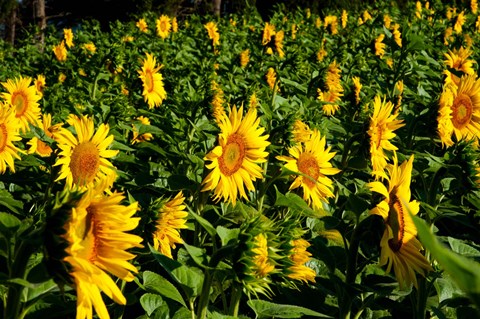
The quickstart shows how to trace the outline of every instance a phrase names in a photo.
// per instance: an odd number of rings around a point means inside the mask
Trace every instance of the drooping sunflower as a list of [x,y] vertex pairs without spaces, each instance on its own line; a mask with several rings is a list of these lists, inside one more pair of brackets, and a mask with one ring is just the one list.
[[368,133],[370,137],[370,155],[373,167],[372,174],[376,179],[381,178],[387,178],[384,170],[387,165],[387,156],[384,151],[394,151],[398,149],[390,141],[397,135],[393,132],[404,125],[402,120],[397,120],[398,113],[392,113],[394,106],[391,102],[382,101],[379,96],[375,96],[374,101],[374,111],[371,117]]
[[159,19],[156,20],[156,27],[157,35],[163,39],[167,38],[170,32],[171,26],[170,18],[169,17],[165,15],[161,15]]
[[209,22],[204,25],[204,26],[208,33],[209,38],[212,40],[213,47],[219,45],[220,34],[219,34],[217,26],[215,23],[216,22]]
[[74,127],[76,136],[71,132],[65,128],[61,128],[56,138],[59,147],[61,151],[57,160],[54,166],[61,166],[60,173],[56,181],[66,179],[66,186],[69,188],[77,187],[80,189],[90,188],[100,184],[108,187],[112,185],[116,177],[116,172],[113,166],[108,160],[117,154],[119,150],[109,150],[108,148],[115,138],[112,134],[108,136],[109,130],[108,124],[101,124],[95,132],[93,119],[85,116],[80,117],[71,116],[68,123]]
[[260,120],[257,116],[257,112],[255,108],[250,108],[244,118],[243,115],[243,106],[238,109],[234,107],[230,112],[229,118],[226,113],[218,124],[221,130],[219,137],[219,145],[207,154],[204,159],[209,162],[205,167],[212,171],[204,178],[202,191],[214,190],[214,200],[219,201],[222,197],[226,202],[231,202],[235,205],[238,195],[247,199],[245,188],[249,191],[255,191],[252,181],[263,178],[262,169],[258,164],[266,162],[268,154],[265,150],[270,143],[267,140],[269,136],[268,134],[263,135],[265,129],[259,126]]
[[70,267],[70,273],[77,292],[77,319],[92,318],[93,313],[92,305],[100,319],[110,318],[101,294],[101,290],[118,304],[126,305],[126,300],[121,291],[112,278],[108,273],[128,282],[132,281],[137,270],[129,261],[136,256],[126,250],[135,247],[141,247],[142,237],[127,233],[136,228],[139,222],[140,217],[133,217],[137,210],[138,206],[137,202],[126,206],[120,204],[125,197],[119,193],[114,193],[108,196],[99,193],[95,190],[88,190],[71,210],[71,217],[64,226],[65,231],[64,238],[69,246],[65,249],[67,256],[63,259]]
[[63,41],[59,44],[53,47],[53,51],[57,60],[61,62],[62,62],[66,61],[67,57],[67,50],[65,46],[65,42],[62,40]]
[[311,133],[310,139],[303,143],[295,145],[288,150],[291,157],[285,156],[277,156],[277,159],[286,162],[285,167],[291,171],[301,173],[295,179],[290,187],[290,190],[295,189],[301,186],[303,190],[303,198],[316,209],[322,208],[322,201],[326,201],[330,197],[334,196],[332,191],[333,185],[332,180],[326,176],[336,174],[341,171],[333,166],[329,161],[335,156],[335,152],[330,152],[330,146],[326,147],[326,140],[324,136],[322,137],[316,128]]
[[267,236],[266,236],[262,232],[254,237],[254,247],[256,247],[252,249],[253,256],[252,260],[254,265],[254,273],[257,278],[262,278],[273,272],[275,268],[275,266],[269,258],[269,252]]
[[294,264],[288,269],[289,274],[287,276],[292,279],[307,282],[309,281],[314,283],[315,281],[316,272],[311,268],[305,265],[310,259],[312,254],[306,250],[311,244],[303,238],[300,238],[293,240],[292,244],[293,248],[292,248],[290,257],[289,257]]
[[179,192],[173,199],[167,202],[164,206],[160,208],[158,217],[156,223],[156,230],[153,237],[154,248],[169,258],[173,258],[172,255],[171,248],[175,249],[175,244],[182,244],[183,242],[179,230],[188,228],[186,225],[186,218],[189,214],[185,211],[186,207],[184,201],[185,199],[182,192]]
[[[449,146],[449,138],[447,130],[443,130],[443,134],[441,133],[440,128],[441,123],[445,129],[446,128],[453,126],[453,132],[458,142],[462,139],[470,140],[474,139],[476,141],[480,136],[480,79],[476,79],[476,75],[463,75],[460,80],[458,87],[455,85],[447,85],[444,90],[440,99],[439,117],[439,131],[442,142]],[[448,122],[451,121],[451,126]]]
[[386,198],[370,211],[380,216],[384,219],[385,229],[380,245],[381,247],[380,266],[387,265],[387,272],[391,272],[392,266],[401,289],[412,284],[418,288],[415,272],[424,276],[432,269],[429,263],[420,251],[422,247],[419,241],[416,239],[417,231],[410,214],[415,215],[419,212],[419,202],[415,201],[410,201],[411,197],[410,187],[413,165],[414,156],[412,155],[409,160],[398,166],[398,161],[395,153],[393,160],[393,165],[389,164],[387,168],[388,174],[387,178],[388,182],[388,189],[382,182],[376,181],[368,184],[371,190],[380,194]]
[[14,159],[20,159],[19,153],[22,151],[16,147],[13,142],[22,140],[18,133],[20,122],[16,117],[12,109],[5,106],[0,101],[0,136],[2,137],[0,140],[0,173],[4,174],[8,166],[11,172],[15,172]]
[[[34,136],[27,144],[31,146],[28,151],[29,155],[35,153],[43,157],[47,157],[51,155],[52,149],[48,144]],[[50,114],[43,114],[42,123],[43,132],[44,132],[46,136],[50,138],[55,140],[58,133],[62,125],[63,124],[58,124],[52,125],[52,118]]]
[[161,66],[156,67],[156,58],[152,55],[146,52],[146,58],[143,62],[142,69],[138,71],[139,77],[143,83],[143,93],[144,99],[148,104],[150,109],[158,106],[162,104],[163,100],[167,98],[167,94],[164,88],[163,80],[163,76],[159,71]]
[[37,127],[41,113],[38,102],[41,98],[38,94],[35,85],[30,85],[32,80],[28,77],[24,77],[20,76],[20,78],[13,80],[9,79],[6,83],[1,84],[6,88],[8,92],[2,94],[7,105],[13,108],[15,115],[20,121],[20,129],[23,133],[29,131],[29,123]]

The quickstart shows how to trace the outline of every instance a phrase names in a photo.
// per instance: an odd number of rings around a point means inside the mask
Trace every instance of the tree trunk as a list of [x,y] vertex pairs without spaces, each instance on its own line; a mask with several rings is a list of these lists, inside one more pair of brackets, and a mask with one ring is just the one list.
[[214,13],[216,16],[220,16],[221,10],[221,0],[214,0]]
[[11,11],[7,20],[6,29],[7,29],[6,36],[7,42],[11,43],[12,47],[14,45],[15,41],[15,31],[17,16],[17,8],[15,7]]
[[36,18],[38,19],[39,33],[39,37],[40,51],[43,52],[44,48],[44,40],[45,36],[44,34],[46,27],[46,23],[45,4],[45,0],[37,0],[36,3]]

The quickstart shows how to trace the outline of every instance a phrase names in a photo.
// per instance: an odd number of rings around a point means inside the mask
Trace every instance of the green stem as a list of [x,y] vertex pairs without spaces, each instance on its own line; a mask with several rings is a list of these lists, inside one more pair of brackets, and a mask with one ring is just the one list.
[[236,286],[235,284],[232,289],[231,301],[230,304],[229,315],[236,317],[238,316],[240,302],[242,295],[243,291],[241,286]]
[[440,184],[440,181],[443,176],[444,172],[446,172],[446,168],[444,167],[440,167],[436,172],[434,176],[430,185],[430,187],[427,199],[427,203],[432,206],[435,206],[435,202],[436,198],[438,185]]
[[418,287],[416,296],[415,319],[424,319],[426,314],[426,305],[428,294],[427,295],[426,283],[426,279],[422,277],[418,279]]
[[[6,314],[5,318],[18,318],[22,310],[21,295],[23,291],[24,287],[17,285],[13,285],[8,288],[7,297],[7,302],[5,306]],[[15,254],[14,260],[12,266],[10,274],[10,279],[19,278],[23,279],[25,275],[27,265],[30,254],[27,253],[27,245],[25,241],[21,241]]]
[[209,301],[210,295],[210,288],[212,283],[212,279],[213,279],[209,269],[205,269],[205,275],[202,287],[202,289],[198,306],[197,313],[197,318],[200,319],[205,319],[207,314],[207,309]]

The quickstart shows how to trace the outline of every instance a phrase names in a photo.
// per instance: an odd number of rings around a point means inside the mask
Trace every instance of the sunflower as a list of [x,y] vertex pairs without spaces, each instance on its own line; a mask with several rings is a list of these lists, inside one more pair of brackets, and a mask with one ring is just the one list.
[[135,247],[141,247],[142,238],[127,232],[137,228],[140,218],[132,216],[136,213],[138,206],[137,202],[126,206],[120,204],[124,197],[121,193],[116,193],[106,196],[93,190],[88,190],[71,210],[71,217],[64,226],[65,232],[64,237],[69,246],[65,249],[67,255],[63,260],[70,265],[71,274],[77,293],[77,313],[76,318],[92,318],[92,304],[99,318],[110,318],[100,292],[102,291],[110,298],[119,304],[126,305],[126,300],[121,291],[108,273],[128,282],[132,281],[137,270],[129,261],[136,256],[126,250]]
[[73,41],[73,33],[71,29],[63,29],[65,42],[69,49],[70,48],[74,46]]
[[348,19],[348,14],[346,10],[342,10],[341,21],[342,28],[345,29],[347,25]]
[[167,95],[164,87],[162,74],[158,72],[160,71],[161,66],[156,67],[156,58],[150,54],[146,52],[146,58],[143,62],[142,70],[138,71],[139,77],[143,83],[143,93],[144,99],[148,104],[150,109],[158,106],[162,104],[163,100],[166,99]]
[[248,49],[244,50],[240,53],[240,64],[241,68],[245,68],[249,62],[250,50]]
[[228,202],[232,202],[235,206],[238,194],[247,200],[247,195],[244,189],[245,185],[248,191],[255,191],[252,181],[263,178],[262,169],[258,164],[266,162],[268,154],[264,149],[270,144],[267,140],[269,135],[262,135],[266,129],[259,127],[260,120],[257,116],[257,112],[255,108],[250,108],[243,119],[243,106],[238,109],[234,107],[228,118],[226,113],[218,124],[221,130],[219,137],[219,144],[203,158],[210,163],[205,166],[211,170],[202,183],[203,185],[202,191],[214,190],[214,198],[217,202],[221,198]]
[[[133,137],[131,141],[131,144],[140,143],[138,142],[147,141],[153,139],[153,135],[150,133],[144,133],[139,135],[138,131],[134,125],[132,125],[133,131]],[[140,122],[140,124],[146,125],[150,125],[151,124],[149,119],[148,118],[143,116],[140,116],[135,119]]]
[[8,93],[4,93],[2,94],[7,104],[14,109],[15,117],[20,120],[20,129],[23,133],[29,131],[29,123],[35,126],[38,125],[39,118],[41,114],[38,102],[41,98],[38,94],[35,86],[30,84],[32,80],[28,77],[20,77],[21,78],[14,80],[7,80],[7,82],[1,84],[7,89]]
[[336,175],[340,170],[333,167],[329,161],[335,156],[335,152],[330,152],[330,146],[326,148],[326,141],[325,137],[321,137],[320,132],[315,128],[311,133],[310,139],[303,143],[295,145],[289,149],[289,154],[293,157],[281,156],[277,156],[277,159],[286,162],[285,166],[288,170],[299,173],[290,187],[290,191],[301,186],[303,190],[303,198],[316,209],[322,209],[322,201],[326,201],[327,198],[335,196],[332,192],[333,184],[332,180],[325,175]]
[[398,149],[389,141],[397,135],[393,132],[397,129],[405,125],[402,120],[397,120],[398,113],[391,114],[395,105],[390,102],[381,101],[380,97],[375,96],[374,103],[374,112],[370,120],[370,126],[367,134],[370,136],[370,154],[373,168],[372,175],[374,175],[375,179],[387,177],[384,171],[387,164],[387,157],[384,150],[393,151]]
[[352,79],[354,85],[354,89],[355,97],[356,104],[359,104],[360,100],[360,94],[362,86],[361,82],[359,77],[354,76]]
[[213,22],[209,22],[204,25],[208,33],[209,38],[212,40],[213,46],[219,45],[220,34],[219,36],[217,25]]
[[475,72],[473,66],[474,61],[468,59],[473,52],[467,48],[460,47],[459,49],[449,50],[449,52],[444,54],[445,58],[444,62],[447,66],[456,70],[461,71],[466,74],[473,75]]
[[13,142],[22,140],[18,134],[18,130],[20,126],[20,122],[15,116],[14,112],[11,108],[5,107],[0,101],[0,136],[2,137],[0,140],[0,173],[4,174],[8,166],[11,172],[15,172],[14,159],[20,159],[19,153],[23,152],[15,146]]
[[311,137],[312,131],[307,124],[298,119],[294,121],[292,132],[293,136],[293,140],[297,143],[303,142],[307,142]]
[[224,96],[224,92],[218,83],[214,80],[212,80],[212,86],[213,96],[212,103],[213,115],[217,123],[221,122],[225,115],[225,109],[223,105],[225,103]]
[[183,241],[178,230],[189,228],[185,225],[188,214],[185,210],[184,197],[180,191],[173,199],[169,201],[159,210],[159,214],[156,223],[156,229],[157,229],[153,235],[154,248],[169,258],[173,258],[172,256],[171,249],[176,247],[175,244],[182,244]]
[[266,235],[261,233],[254,237],[254,247],[252,251],[254,255],[252,259],[254,266],[254,273],[257,278],[261,278],[265,277],[269,274],[274,271],[275,267],[269,259],[268,246],[268,241]]
[[466,21],[466,17],[464,11],[462,11],[457,17],[457,19],[453,28],[455,32],[461,34],[463,26]]
[[275,26],[271,24],[268,22],[266,22],[265,25],[263,32],[262,41],[262,45],[267,45],[271,40],[271,39],[275,34]]
[[116,150],[107,150],[114,139],[113,135],[108,136],[109,130],[108,124],[101,124],[95,133],[93,119],[85,116],[79,118],[75,116],[71,116],[68,123],[73,126],[76,133],[76,137],[67,129],[61,128],[56,138],[59,147],[61,151],[57,160],[54,166],[61,166],[60,173],[56,181],[66,178],[66,184],[68,188],[73,188],[75,185],[81,189],[92,187],[101,183],[107,187],[112,185],[116,177],[116,173],[114,167],[107,159],[115,156],[119,152]]
[[292,266],[288,268],[288,277],[291,279],[308,282],[309,281],[314,283],[315,281],[316,272],[311,268],[305,265],[310,259],[311,253],[306,250],[311,245],[304,239],[300,238],[293,240],[292,245],[292,253],[289,258],[293,262]]
[[386,45],[383,41],[385,37],[385,34],[381,33],[375,40],[374,46],[375,50],[375,55],[379,56],[381,58],[383,57],[385,53],[385,49]]
[[46,85],[46,80],[44,75],[41,74],[40,73],[34,81],[34,84],[38,94],[41,98],[43,96],[43,92]]
[[172,22],[172,32],[176,33],[177,31],[178,33],[178,25],[177,18],[175,17],[173,17]]
[[58,61],[62,62],[66,61],[67,57],[67,50],[65,46],[65,42],[62,40],[63,41],[59,44],[53,47],[53,51]]
[[[26,144],[30,145],[28,152],[29,155],[35,153],[43,157],[47,157],[51,155],[53,149],[49,145],[44,142],[36,137],[34,137]],[[51,119],[52,119],[50,114],[43,114],[42,125],[43,131],[47,137],[55,140],[58,133],[62,125],[63,124],[59,124],[51,125]]]
[[[477,140],[480,135],[480,79],[476,79],[476,75],[465,75],[460,78],[458,87],[454,85],[447,85],[444,90],[440,99],[439,118],[439,133],[440,131],[440,124],[450,126],[447,120],[450,120],[455,136],[458,141],[464,138],[468,140],[472,139]],[[442,142],[448,141],[450,137],[445,134],[449,131],[443,131],[443,136],[440,135]]]
[[92,54],[95,54],[97,49],[96,48],[95,44],[92,42],[88,42],[90,43],[85,43],[83,46],[83,48],[87,51]]
[[283,58],[285,55],[283,49],[284,31],[282,30],[280,31],[278,31],[275,35],[275,47],[278,54],[280,58]]
[[137,28],[138,27],[140,31],[145,33],[148,32],[148,25],[144,18],[139,19],[136,23]]
[[394,24],[392,33],[394,38],[395,43],[400,47],[402,47],[402,43],[401,32],[399,31],[400,25],[398,24]]
[[156,27],[157,35],[163,39],[167,38],[170,32],[171,26],[170,18],[169,17],[165,15],[161,15],[159,19],[156,20]]
[[271,67],[270,67],[267,72],[266,76],[265,76],[267,83],[272,90],[274,89],[277,78],[275,70]]
[[410,201],[411,196],[410,187],[414,156],[412,155],[409,160],[398,166],[398,161],[395,153],[393,160],[393,165],[389,164],[387,168],[388,174],[387,179],[389,183],[388,188],[381,182],[377,181],[368,184],[371,190],[385,196],[384,200],[371,210],[371,214],[375,214],[380,216],[384,219],[385,229],[380,245],[381,247],[380,266],[387,265],[387,272],[390,272],[393,266],[394,271],[401,288],[408,286],[412,283],[418,289],[415,272],[425,276],[428,271],[432,270],[430,264],[420,252],[422,248],[420,242],[416,239],[417,231],[410,214],[415,215],[419,212],[419,202],[415,201]]

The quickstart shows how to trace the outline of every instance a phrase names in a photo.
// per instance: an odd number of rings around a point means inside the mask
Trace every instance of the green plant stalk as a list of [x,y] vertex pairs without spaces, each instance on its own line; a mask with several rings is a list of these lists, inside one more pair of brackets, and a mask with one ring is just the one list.
[[421,319],[425,318],[427,298],[428,296],[426,284],[426,280],[424,277],[420,277],[418,281],[418,288],[416,294],[415,316],[416,319]]
[[[20,286],[9,286],[7,294],[7,301],[5,305],[5,318],[18,318],[22,310],[21,297],[24,287]],[[23,279],[25,275],[27,264],[31,254],[27,254],[27,246],[25,241],[21,241],[15,254],[14,260],[12,264],[11,270],[9,275],[10,279],[19,278]]]
[[238,316],[240,302],[242,295],[243,291],[241,286],[234,285],[232,289],[232,292],[230,304],[229,315],[236,317]]
[[[357,259],[359,246],[358,231],[358,223],[354,230],[349,248],[347,262],[346,277],[345,281],[347,286],[354,285],[357,274],[356,270],[357,266]],[[340,318],[349,319],[351,312],[352,300],[348,293],[343,292],[340,296],[341,296],[340,304],[342,305],[340,308]]]
[[207,309],[209,301],[210,295],[210,289],[212,282],[212,274],[211,274],[209,269],[205,269],[205,275],[203,283],[197,311],[197,318],[200,319],[205,319],[207,314]]

